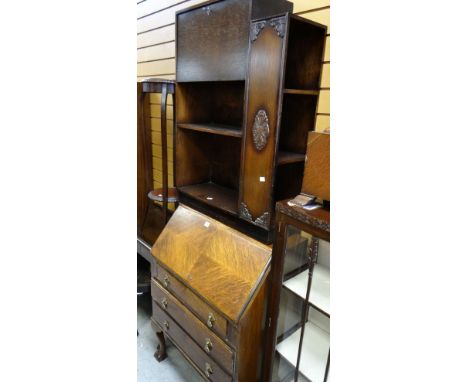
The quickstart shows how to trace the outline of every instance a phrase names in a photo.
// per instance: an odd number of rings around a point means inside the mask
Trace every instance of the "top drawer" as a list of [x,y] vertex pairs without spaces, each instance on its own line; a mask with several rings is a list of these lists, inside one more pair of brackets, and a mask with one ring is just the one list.
[[186,286],[178,280],[169,272],[158,263],[156,274],[156,278],[162,286],[175,296],[204,323],[211,330],[220,336],[224,340],[229,342],[228,335],[228,321],[217,313]]
[[245,80],[249,38],[250,12],[250,2],[243,0],[225,0],[187,11],[177,14],[177,35],[176,39],[177,49],[177,82],[202,81],[216,81]]

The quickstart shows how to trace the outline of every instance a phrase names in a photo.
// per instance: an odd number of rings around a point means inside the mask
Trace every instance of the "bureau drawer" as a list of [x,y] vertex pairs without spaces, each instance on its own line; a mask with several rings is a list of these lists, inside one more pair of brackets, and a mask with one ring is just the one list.
[[212,381],[221,381],[219,382],[231,381],[232,379],[210,356],[205,353],[173,319],[160,308],[158,304],[153,304],[153,326],[155,321],[156,323],[172,341],[177,346],[207,378]]
[[[227,328],[228,324],[226,319],[218,314],[197,296],[186,286],[179,281],[169,272],[158,263],[156,278],[162,286],[176,297],[190,310],[211,330],[218,334],[223,340],[227,340]],[[152,295],[156,284],[152,281]]]
[[189,333],[192,338],[201,348],[224,368],[228,373],[233,374],[234,353],[217,335],[212,332],[197,318],[185,307],[169,293],[162,288],[159,284],[153,281],[154,286],[152,291],[153,303],[153,313],[161,308],[173,318],[185,331]]

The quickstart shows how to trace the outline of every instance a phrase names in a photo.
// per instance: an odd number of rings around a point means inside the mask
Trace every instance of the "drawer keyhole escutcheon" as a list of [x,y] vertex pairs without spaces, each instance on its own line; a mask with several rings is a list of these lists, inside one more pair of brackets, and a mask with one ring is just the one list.
[[213,372],[213,371],[210,364],[209,363],[205,363],[205,375],[209,378]]
[[213,346],[211,341],[208,337],[205,341],[205,346],[204,348],[207,353],[210,353],[212,349]]
[[164,326],[167,331],[169,328],[169,323],[165,320],[163,323]]
[[164,282],[163,282],[165,287],[167,288],[169,284],[169,276],[166,274],[164,277]]
[[167,308],[168,303],[166,298],[163,298],[161,302],[163,306],[164,309],[168,309]]
[[215,319],[212,313],[209,313],[208,315],[207,324],[209,328],[212,328],[214,325]]

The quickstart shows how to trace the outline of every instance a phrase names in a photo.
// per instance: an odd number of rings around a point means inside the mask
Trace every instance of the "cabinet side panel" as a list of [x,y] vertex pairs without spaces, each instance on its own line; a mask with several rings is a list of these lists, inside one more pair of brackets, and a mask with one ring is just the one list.
[[238,381],[258,381],[261,373],[261,363],[263,356],[263,344],[265,328],[266,296],[266,287],[269,282],[269,274],[261,285],[246,311],[240,323],[240,339],[238,355]]
[[270,19],[252,24],[252,36],[255,34],[255,30],[261,28],[251,45],[248,79],[247,101],[245,117],[245,133],[243,139],[243,146],[242,181],[240,199],[240,216],[244,219],[252,222],[266,229],[269,229],[272,210],[272,194],[274,158],[276,147],[276,138],[278,105],[282,66],[282,58],[284,39],[271,24]]

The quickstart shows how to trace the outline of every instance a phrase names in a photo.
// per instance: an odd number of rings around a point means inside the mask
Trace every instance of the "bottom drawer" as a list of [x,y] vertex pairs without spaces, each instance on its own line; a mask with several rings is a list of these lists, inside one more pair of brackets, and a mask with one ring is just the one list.
[[210,380],[213,381],[227,382],[233,379],[213,361],[189,336],[180,326],[156,304],[153,304],[153,319],[162,330],[171,340],[190,360],[199,370],[200,373]]

